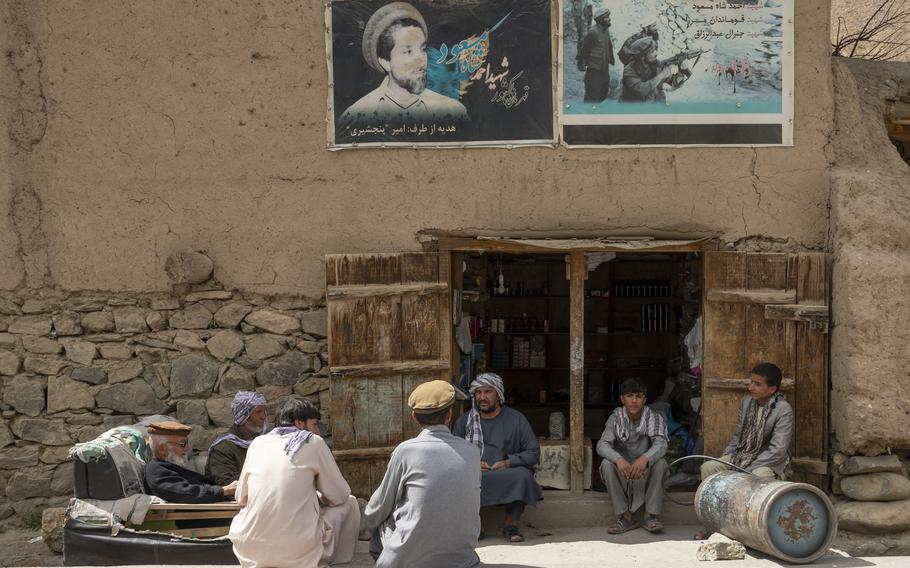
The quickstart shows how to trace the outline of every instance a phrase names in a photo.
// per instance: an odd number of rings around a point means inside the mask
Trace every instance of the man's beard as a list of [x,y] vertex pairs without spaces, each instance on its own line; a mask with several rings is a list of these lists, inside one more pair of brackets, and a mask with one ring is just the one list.
[[186,469],[191,469],[189,460],[185,455],[181,454],[171,451],[169,451],[165,457],[165,461],[175,464]]
[[495,412],[499,405],[498,401],[493,402],[488,402],[478,403],[478,409],[482,412],[486,413]]
[[399,86],[405,89],[412,94],[417,95],[421,94],[426,88],[427,80],[426,73],[422,73],[419,77],[415,78],[410,77],[400,78],[393,75],[391,77]]

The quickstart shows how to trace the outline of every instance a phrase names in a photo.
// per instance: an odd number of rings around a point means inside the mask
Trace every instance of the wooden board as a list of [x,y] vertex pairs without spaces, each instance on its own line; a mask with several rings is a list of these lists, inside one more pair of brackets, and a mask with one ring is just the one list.
[[367,498],[380,482],[388,461],[387,457],[369,457],[369,450],[389,448],[418,433],[406,403],[409,393],[421,382],[433,379],[449,380],[451,369],[451,325],[449,319],[451,297],[449,287],[450,257],[443,253],[375,254],[330,255],[326,257],[326,277],[329,326],[328,336],[333,444],[339,464],[355,495]]
[[752,367],[760,362],[773,362],[781,368],[785,378],[782,390],[794,409],[795,417],[794,437],[791,443],[794,468],[805,481],[821,486],[827,485],[819,464],[827,460],[827,336],[817,323],[805,318],[780,318],[783,309],[766,310],[766,303],[828,306],[827,261],[824,254],[708,252],[705,256],[705,294],[703,394],[703,428],[706,454],[720,455],[735,429],[740,400],[746,393],[747,378]]

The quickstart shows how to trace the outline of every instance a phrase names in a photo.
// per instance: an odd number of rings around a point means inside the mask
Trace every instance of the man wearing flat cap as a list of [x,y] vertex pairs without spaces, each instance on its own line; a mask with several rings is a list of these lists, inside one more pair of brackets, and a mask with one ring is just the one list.
[[246,457],[247,451],[252,441],[267,430],[266,407],[267,402],[264,396],[259,393],[248,391],[237,391],[231,405],[233,424],[229,431],[216,438],[210,446],[205,469],[206,477],[222,485],[238,480]]
[[607,98],[609,92],[610,82],[609,67],[615,63],[613,47],[610,31],[611,22],[609,9],[601,7],[596,10],[594,14],[595,25],[589,29],[583,38],[577,53],[577,62],[579,70],[585,71],[585,102],[601,102]]
[[692,74],[688,61],[682,61],[680,65],[672,64],[662,65],[657,58],[657,43],[650,35],[634,41],[628,50],[632,58],[631,62],[625,66],[623,74],[623,87],[620,101],[625,102],[666,102],[665,89],[674,90],[678,88],[689,79]]
[[154,457],[147,464],[145,470],[145,485],[147,493],[154,495],[173,503],[213,503],[232,499],[237,481],[224,485],[214,484],[207,478],[191,469],[187,456],[189,449],[188,436],[193,427],[171,421],[151,423],[148,427],[150,446]]
[[427,26],[423,17],[415,7],[405,2],[392,2],[381,7],[371,16],[365,27],[362,42],[362,54],[369,67],[385,75],[380,85],[348,108],[339,119],[339,131],[347,135],[352,127],[389,124],[395,125],[439,122],[450,124],[469,121],[467,110],[461,102],[427,89]]
[[419,385],[409,396],[408,404],[412,411],[411,417],[424,428],[417,437],[403,442],[393,451],[383,480],[372,496],[365,510],[363,525],[373,533],[370,550],[379,568],[405,567],[414,568],[466,568],[479,565],[479,559],[475,551],[480,530],[480,453],[476,447],[450,433],[448,425],[452,420],[456,391],[448,381],[434,380]]

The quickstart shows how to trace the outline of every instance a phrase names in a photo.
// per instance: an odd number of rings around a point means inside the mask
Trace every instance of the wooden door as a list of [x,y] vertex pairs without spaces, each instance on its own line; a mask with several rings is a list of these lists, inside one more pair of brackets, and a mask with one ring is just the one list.
[[773,362],[783,370],[782,391],[794,409],[795,419],[791,453],[793,457],[794,480],[804,481],[827,490],[828,335],[828,265],[826,255],[819,253],[765,253],[707,252],[705,256],[703,427],[706,455],[720,455],[735,430],[739,404],[745,394],[751,368],[759,362]]
[[326,255],[326,294],[328,310],[328,336],[331,400],[330,416],[334,455],[355,496],[368,498],[384,475],[390,453],[398,443],[419,433],[420,429],[411,421],[407,400],[409,393],[421,382],[436,379],[450,380],[451,341],[449,271],[449,255],[442,253],[397,253],[389,254]]

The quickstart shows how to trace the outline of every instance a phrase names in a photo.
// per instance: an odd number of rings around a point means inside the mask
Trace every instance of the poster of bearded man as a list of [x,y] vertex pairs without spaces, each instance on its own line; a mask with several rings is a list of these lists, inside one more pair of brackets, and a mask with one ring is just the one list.
[[556,0],[414,0],[410,2],[379,0],[333,0],[327,4],[326,19],[329,78],[328,141],[330,149],[369,147],[553,145],[556,140],[553,107],[551,16]]

